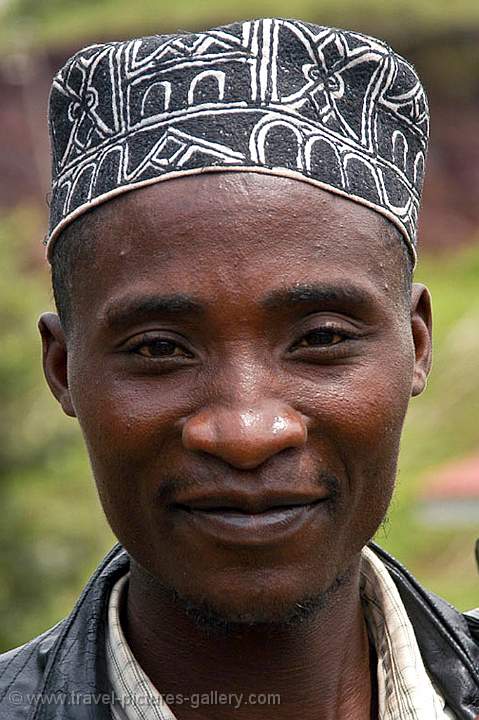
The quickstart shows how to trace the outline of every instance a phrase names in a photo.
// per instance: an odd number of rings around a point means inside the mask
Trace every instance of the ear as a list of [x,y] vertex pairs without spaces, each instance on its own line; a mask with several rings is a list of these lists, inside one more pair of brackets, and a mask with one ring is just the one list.
[[411,393],[413,397],[418,395],[425,389],[432,362],[432,310],[431,297],[428,289],[423,285],[418,283],[414,283],[412,288],[411,307],[411,326],[415,352],[415,359],[413,380]]
[[52,393],[61,405],[64,412],[71,417],[77,417],[71,398],[68,385],[67,362],[68,358],[67,345],[64,332],[58,315],[54,313],[43,313],[38,322],[38,326],[42,340],[43,368],[46,379]]

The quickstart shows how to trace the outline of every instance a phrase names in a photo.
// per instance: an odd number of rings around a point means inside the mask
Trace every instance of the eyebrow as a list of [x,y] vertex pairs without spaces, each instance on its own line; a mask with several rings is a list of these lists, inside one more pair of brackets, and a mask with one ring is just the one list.
[[191,296],[179,293],[161,296],[144,296],[113,301],[107,308],[105,312],[106,324],[113,329],[120,329],[134,320],[139,321],[159,316],[174,318],[183,316],[200,315],[205,312],[205,305]]
[[339,285],[317,284],[298,284],[293,286],[282,289],[278,289],[271,292],[264,298],[261,304],[266,309],[273,310],[282,309],[289,306],[302,306],[314,304],[327,304],[336,303],[360,306],[364,306],[372,302],[372,295],[364,289],[354,285],[348,284]]
[[[206,314],[209,303],[190,295],[181,293],[176,293],[171,295],[157,296],[142,296],[131,298],[123,298],[112,302],[107,308],[104,315],[106,323],[111,329],[120,329],[134,321],[139,321],[161,316],[165,318],[198,317]],[[334,303],[363,306],[371,302],[371,295],[363,289],[349,284],[339,285],[317,284],[296,284],[290,287],[274,289],[259,301],[262,308],[271,311],[303,306],[322,305]]]

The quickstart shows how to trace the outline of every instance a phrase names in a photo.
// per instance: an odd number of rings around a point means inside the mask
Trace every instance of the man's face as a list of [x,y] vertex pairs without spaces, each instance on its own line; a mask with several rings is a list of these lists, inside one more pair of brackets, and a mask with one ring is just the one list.
[[[384,518],[393,490],[401,429],[411,392],[418,392],[418,355],[401,277],[402,250],[384,244],[385,222],[376,212],[298,181],[250,173],[218,173],[172,181],[128,193],[94,212],[95,239],[89,268],[81,266],[74,289],[74,321],[68,344],[68,385],[61,399],[68,412],[78,417],[87,445],[102,504],[113,531],[135,561],[167,587],[194,604],[206,605],[228,620],[274,620],[287,616],[296,603],[323,595],[351,567]],[[56,342],[46,338],[48,376],[48,351]]]

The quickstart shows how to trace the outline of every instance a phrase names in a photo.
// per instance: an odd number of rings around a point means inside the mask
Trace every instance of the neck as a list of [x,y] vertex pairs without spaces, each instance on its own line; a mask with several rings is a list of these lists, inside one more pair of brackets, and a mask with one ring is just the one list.
[[[219,720],[231,717],[232,709],[240,720],[254,720],[274,715],[277,720],[299,714],[304,720],[320,717],[324,720],[340,717],[361,720],[370,719],[371,687],[368,638],[359,595],[359,558],[356,567],[328,605],[307,621],[291,627],[275,626],[234,627],[228,634],[208,633],[192,621],[180,607],[133,562],[127,597],[123,612],[122,624],[127,640],[138,662],[162,695],[172,694],[190,697],[190,702],[173,704],[171,708],[178,720],[200,719]],[[256,704],[244,702],[250,696],[257,699]]]

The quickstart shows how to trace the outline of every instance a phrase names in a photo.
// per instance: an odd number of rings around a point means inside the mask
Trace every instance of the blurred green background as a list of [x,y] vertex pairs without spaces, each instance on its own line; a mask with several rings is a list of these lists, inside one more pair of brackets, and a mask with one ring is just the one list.
[[87,578],[114,540],[100,509],[78,426],[60,412],[43,379],[36,321],[40,312],[53,307],[48,272],[41,243],[46,227],[49,173],[46,103],[51,77],[69,55],[85,43],[140,34],[203,28],[234,20],[272,15],[298,17],[318,23],[346,27],[381,36],[414,62],[429,92],[432,116],[432,138],[420,233],[421,257],[416,279],[430,285],[435,303],[435,362],[429,385],[423,396],[412,401],[403,438],[397,490],[388,519],[376,540],[403,561],[423,583],[462,609],[479,605],[479,586],[473,551],[479,523],[462,520],[460,514],[442,523],[426,523],[421,510],[442,467],[469,457],[478,457],[475,487],[468,488],[467,504],[479,506],[479,3],[475,0],[452,3],[439,0],[342,0],[240,0],[87,0],[0,0],[0,261],[2,269],[0,320],[2,348],[0,355],[0,651],[18,645],[57,621],[69,611]]

